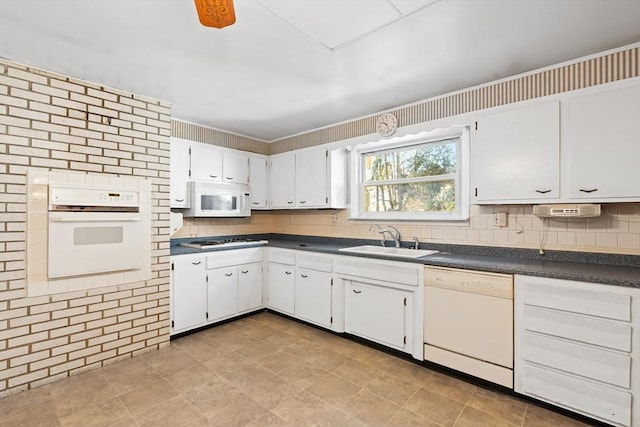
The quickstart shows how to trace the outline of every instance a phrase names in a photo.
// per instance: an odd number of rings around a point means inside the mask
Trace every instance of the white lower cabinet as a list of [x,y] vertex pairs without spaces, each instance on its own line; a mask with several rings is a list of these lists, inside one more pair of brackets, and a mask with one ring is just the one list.
[[296,260],[295,297],[294,296],[295,315],[300,318],[327,328],[332,328],[332,316],[333,312],[332,307],[333,284],[332,271],[332,257],[314,254],[297,252]]
[[283,312],[287,314],[294,314],[294,295],[295,283],[294,266],[290,265],[280,264],[270,262],[268,265],[268,273],[267,277],[268,283],[268,307],[277,311]]
[[515,391],[534,397],[608,423],[621,426],[640,426],[640,405],[633,403],[640,395],[640,336],[632,331],[640,329],[640,289],[527,276],[515,276]]
[[207,301],[206,297],[207,293],[205,259],[201,255],[198,254],[194,255],[185,255],[171,257],[171,325],[172,333],[178,333],[204,325],[206,323]]
[[262,307],[262,270],[263,248],[247,248],[234,250],[172,256],[171,261],[172,266],[170,299],[171,303],[171,335],[188,331],[207,324],[236,316]]
[[334,259],[334,276],[344,282],[344,331],[410,354],[420,361],[423,357],[423,323],[422,319],[424,290],[422,285],[423,277],[423,265],[419,264],[344,256]]
[[352,281],[346,286],[345,305],[345,319],[346,331],[396,349],[404,350],[407,344],[406,317],[406,308],[412,297],[410,293],[390,288]]

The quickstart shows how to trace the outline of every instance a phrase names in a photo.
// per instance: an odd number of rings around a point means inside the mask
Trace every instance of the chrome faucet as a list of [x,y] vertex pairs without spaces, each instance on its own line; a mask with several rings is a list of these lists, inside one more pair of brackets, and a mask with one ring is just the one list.
[[387,232],[393,240],[396,247],[400,247],[400,238],[401,238],[399,230],[396,227],[388,225],[387,228],[382,228],[379,224],[375,224],[378,229],[378,234],[382,235],[381,236],[381,244],[384,248],[386,242],[385,235]]

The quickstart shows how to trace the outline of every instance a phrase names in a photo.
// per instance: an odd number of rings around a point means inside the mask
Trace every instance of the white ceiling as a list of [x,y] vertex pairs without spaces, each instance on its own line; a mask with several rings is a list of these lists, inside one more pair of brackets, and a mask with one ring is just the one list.
[[374,113],[419,100],[616,47],[640,41],[640,0],[235,0],[236,24],[221,30],[200,26],[192,0],[0,0],[0,56],[57,72],[171,102],[174,117],[268,141]]

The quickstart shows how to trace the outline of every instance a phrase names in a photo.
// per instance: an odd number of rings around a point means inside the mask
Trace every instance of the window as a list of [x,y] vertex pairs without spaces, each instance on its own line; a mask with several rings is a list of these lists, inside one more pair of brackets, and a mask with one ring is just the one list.
[[465,181],[467,175],[466,171],[467,131],[459,128],[454,130],[426,133],[391,143],[370,143],[355,148],[352,153],[354,160],[353,168],[354,178],[352,194],[352,218],[366,219],[423,220],[458,220],[468,218],[468,187]]

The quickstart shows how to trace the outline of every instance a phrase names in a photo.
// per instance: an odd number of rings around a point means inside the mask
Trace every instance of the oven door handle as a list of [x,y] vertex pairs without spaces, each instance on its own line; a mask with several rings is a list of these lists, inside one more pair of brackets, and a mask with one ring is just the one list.
[[70,213],[58,214],[49,212],[49,222],[137,222],[141,221],[141,216],[131,216],[130,214],[116,213],[105,213],[94,215],[97,213]]

